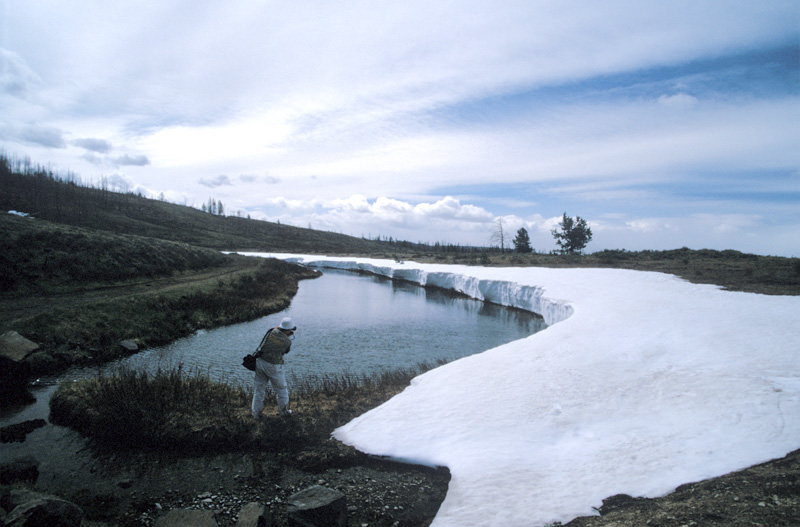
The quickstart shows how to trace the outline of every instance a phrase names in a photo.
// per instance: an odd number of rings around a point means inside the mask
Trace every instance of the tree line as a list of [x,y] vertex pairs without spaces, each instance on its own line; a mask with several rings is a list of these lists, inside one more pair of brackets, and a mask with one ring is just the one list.
[[[578,216],[573,219],[565,211],[557,227],[550,231],[560,249],[556,252],[563,254],[580,254],[592,238],[592,231],[588,226],[586,220]],[[529,253],[533,252],[528,231],[523,226],[517,232],[513,239],[514,253]],[[498,218],[495,223],[491,238],[494,243],[498,244],[501,252],[506,252],[506,242],[508,238],[502,220]]]

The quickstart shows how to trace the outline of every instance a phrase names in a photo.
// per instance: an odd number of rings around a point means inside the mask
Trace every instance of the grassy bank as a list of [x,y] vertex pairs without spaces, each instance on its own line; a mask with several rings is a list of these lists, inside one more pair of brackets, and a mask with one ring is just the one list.
[[127,353],[119,344],[121,340],[132,340],[142,347],[162,345],[188,335],[201,328],[212,328],[254,319],[285,309],[297,290],[298,280],[315,276],[311,271],[277,260],[265,260],[230,257],[230,261],[212,273],[181,275],[159,286],[149,282],[141,287],[134,285],[96,291],[89,295],[67,296],[36,304],[39,308],[18,318],[4,321],[4,328],[13,329],[41,345],[41,350],[26,358],[34,373],[53,373],[73,364],[109,360]]
[[142,347],[162,345],[188,335],[200,328],[211,328],[250,320],[285,309],[297,290],[298,280],[319,276],[316,272],[281,261],[222,254],[215,250],[134,235],[123,235],[0,214],[0,333],[13,330],[39,345],[41,349],[25,359],[31,374],[55,373],[75,364],[106,361],[127,353],[118,342],[131,339]]

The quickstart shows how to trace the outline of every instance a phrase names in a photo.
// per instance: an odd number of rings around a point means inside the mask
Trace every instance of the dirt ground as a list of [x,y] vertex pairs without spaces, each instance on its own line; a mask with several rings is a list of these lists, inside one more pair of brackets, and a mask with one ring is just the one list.
[[59,496],[79,505],[85,511],[87,527],[117,526],[121,527],[152,526],[158,517],[174,509],[201,509],[213,511],[219,527],[234,527],[241,507],[250,502],[260,502],[270,509],[275,527],[287,526],[288,497],[316,484],[344,493],[348,509],[348,527],[374,526],[397,527],[427,526],[432,521],[446,493],[450,476],[447,470],[410,465],[372,458],[337,444],[332,450],[340,450],[340,455],[331,456],[331,448],[324,446],[317,451],[305,451],[299,456],[288,456],[280,452],[256,452],[195,456],[184,456],[154,452],[103,452],[87,447],[78,452],[68,471],[57,475],[47,474],[41,477],[35,489]]
[[[219,527],[234,527],[238,513],[247,502],[259,502],[270,508],[276,527],[287,526],[287,509],[290,496],[313,485],[320,485],[343,492],[348,504],[348,526],[415,527],[430,525],[446,494],[451,474],[444,468],[430,468],[397,463],[368,456],[332,440],[290,455],[281,451],[237,452],[216,455],[190,456],[151,452],[122,453],[97,451],[90,447],[82,448],[77,455],[81,459],[66,473],[37,485],[42,490],[55,493],[82,506],[94,527],[112,525],[124,527],[151,526],[159,516],[173,509],[204,509],[213,511]],[[647,525],[659,527],[708,526],[800,526],[800,453],[799,449],[782,458],[709,480],[683,485],[667,496],[649,499],[620,495],[607,498],[595,516],[577,518],[564,525],[572,527],[635,527]]]
[[[348,506],[348,527],[381,526],[412,527],[430,525],[446,493],[450,474],[444,469],[431,469],[366,458],[348,466],[312,472],[281,461],[273,452],[257,455],[172,459],[151,459],[126,476],[118,474],[102,482],[101,471],[94,472],[95,484],[104,486],[105,490],[78,489],[72,495],[93,519],[107,525],[150,526],[159,515],[176,508],[213,510],[220,527],[234,526],[239,509],[248,502],[260,502],[270,507],[276,527],[286,526],[287,499],[294,493],[317,484],[338,490],[345,495]],[[565,524],[571,527],[636,527],[645,525],[661,527],[702,526],[800,526],[800,450],[784,458],[721,477],[682,486],[667,496],[653,500],[620,495],[606,499],[597,516],[582,517]]]
[[723,476],[699,482],[683,485],[667,496],[655,499],[646,499],[620,495],[607,498],[599,510],[600,516],[578,518],[566,524],[571,527],[630,527],[646,525],[658,527],[705,526],[762,526],[767,527],[790,526],[800,526],[800,449],[782,458]]

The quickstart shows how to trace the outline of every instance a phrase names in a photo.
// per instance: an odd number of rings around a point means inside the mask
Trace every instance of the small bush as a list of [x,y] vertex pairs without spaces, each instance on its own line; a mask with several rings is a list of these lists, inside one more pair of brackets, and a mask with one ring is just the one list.
[[207,375],[186,373],[180,366],[170,371],[159,370],[154,373],[128,369],[59,386],[50,401],[50,422],[70,427],[108,447],[130,447],[193,452],[274,448],[289,456],[311,446],[327,443],[332,430],[387,400],[405,388],[414,377],[445,362],[421,363],[415,367],[382,372],[371,377],[348,374],[316,376],[290,382],[292,405],[296,413],[289,422],[269,410],[275,407],[274,396],[269,395],[263,421],[255,422],[249,413],[252,393],[242,388],[211,380]]
[[153,374],[129,369],[121,369],[113,374],[62,384],[52,396],[50,404],[50,418],[53,423],[73,428],[104,443],[164,449],[188,449],[192,450],[227,449],[242,444],[251,444],[253,428],[247,424],[249,396],[243,389],[213,381],[206,375],[188,375],[180,366],[170,371],[160,370]]

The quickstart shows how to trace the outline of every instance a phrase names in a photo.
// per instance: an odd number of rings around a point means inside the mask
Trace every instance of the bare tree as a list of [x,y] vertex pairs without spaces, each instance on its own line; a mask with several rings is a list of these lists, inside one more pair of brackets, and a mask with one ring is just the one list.
[[495,221],[494,229],[491,236],[491,241],[498,244],[501,250],[501,254],[505,252],[505,243],[506,237],[503,223],[501,218],[497,218]]

